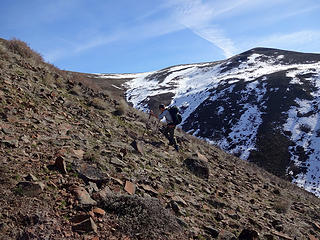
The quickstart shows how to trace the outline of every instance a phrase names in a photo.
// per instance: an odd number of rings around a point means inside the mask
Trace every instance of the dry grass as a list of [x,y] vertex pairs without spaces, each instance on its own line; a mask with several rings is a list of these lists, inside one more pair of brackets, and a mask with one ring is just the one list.
[[291,202],[288,200],[284,199],[280,199],[276,201],[273,206],[276,212],[280,214],[284,214],[287,213],[291,205]]
[[[134,238],[139,234],[139,239],[170,239],[170,235],[178,235],[181,229],[177,222],[176,217],[163,207],[159,200],[154,198],[143,198],[135,196],[118,195],[116,196],[111,196],[107,197],[103,204],[102,208],[118,217],[119,223],[119,228],[128,235]],[[181,239],[180,237],[175,239]]]
[[90,101],[90,105],[96,108],[97,109],[101,110],[105,110],[107,109],[107,105],[106,102],[99,98],[93,98],[91,102]]
[[114,115],[119,116],[121,116],[127,113],[129,107],[127,103],[126,104],[125,100],[121,100],[117,103],[116,110],[114,111]]
[[74,86],[72,89],[71,88],[69,92],[74,95],[79,96],[83,95],[82,94],[82,90],[80,86],[78,85]]
[[69,74],[68,79],[72,82],[77,83],[85,88],[90,89],[95,92],[101,92],[102,90],[93,80],[89,80],[85,75],[85,74],[74,72],[70,73]]
[[15,38],[5,42],[8,49],[9,50],[16,54],[20,55],[23,58],[27,58],[32,59],[37,63],[39,63],[44,62],[44,61],[41,55],[35,51],[30,48],[27,43]]

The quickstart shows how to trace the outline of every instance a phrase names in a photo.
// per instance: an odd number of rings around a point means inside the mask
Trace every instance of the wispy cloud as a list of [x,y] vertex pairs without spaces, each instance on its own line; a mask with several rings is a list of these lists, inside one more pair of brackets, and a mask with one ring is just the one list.
[[222,29],[215,24],[213,24],[213,20],[216,15],[230,10],[238,4],[230,6],[225,5],[218,10],[215,10],[211,4],[205,3],[200,0],[171,0],[171,2],[175,2],[176,6],[175,7],[174,15],[177,22],[179,22],[184,26],[189,29],[197,35],[202,38],[210,42],[222,50],[225,56],[228,57],[232,56],[235,52],[236,48],[232,40],[233,39],[228,38]]
[[226,37],[222,30],[216,27],[210,27],[203,27],[199,29],[194,29],[193,32],[204,39],[212,43],[223,51],[224,55],[228,58],[234,55],[237,51],[235,45],[232,40]]
[[[274,47],[278,48],[291,49],[289,48],[295,49],[299,49],[301,50],[306,49],[306,45],[309,46],[310,51],[320,51],[318,46],[320,41],[320,31],[304,30],[306,31],[301,31],[284,34],[274,34],[262,40],[258,41],[258,44],[261,46]],[[313,49],[314,46],[317,46],[317,49]]]
[[80,53],[87,50],[101,46],[106,45],[110,43],[114,42],[120,39],[120,36],[118,35],[114,35],[110,36],[97,36],[93,38],[88,41],[77,45],[73,50],[74,53]]
[[49,50],[49,51],[44,54],[44,59],[45,57],[46,61],[53,62],[60,59],[65,57],[68,56],[79,54],[85,51],[114,42],[120,39],[122,37],[119,35],[113,35],[111,36],[95,36],[91,38],[87,39],[83,41],[67,41],[63,40],[66,44],[62,47]]

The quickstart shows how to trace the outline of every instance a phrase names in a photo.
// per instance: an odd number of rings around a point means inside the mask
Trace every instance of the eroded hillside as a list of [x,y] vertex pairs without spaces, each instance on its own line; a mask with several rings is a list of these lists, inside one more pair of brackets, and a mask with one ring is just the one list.
[[320,239],[320,210],[319,199],[299,188],[272,175],[257,167],[226,153],[179,130],[176,137],[182,150],[177,154],[158,131],[156,120],[128,106],[111,92],[103,91],[79,74],[61,71],[49,64],[43,63],[42,59],[19,40],[0,40],[0,159],[1,163],[0,174],[1,189],[0,206],[0,239],[193,239],[255,239],[258,234],[260,239]]

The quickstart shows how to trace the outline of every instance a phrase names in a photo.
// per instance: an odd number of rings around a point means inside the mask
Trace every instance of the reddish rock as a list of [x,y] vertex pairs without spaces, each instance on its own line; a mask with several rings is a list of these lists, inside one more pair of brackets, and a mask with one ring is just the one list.
[[74,155],[80,159],[82,159],[85,152],[84,151],[80,149],[81,150],[76,150],[74,149],[73,151]]
[[129,181],[126,181],[124,190],[130,194],[131,195],[135,194],[136,186],[135,184]]
[[80,203],[80,204],[89,205],[96,205],[97,203],[96,201],[91,198],[89,194],[83,187],[77,186],[72,186],[71,188],[70,186],[70,191],[71,191],[75,194],[78,199]]
[[142,184],[139,186],[145,191],[150,194],[154,196],[157,196],[158,194],[158,193],[155,189],[148,185]]
[[171,198],[173,199],[172,200],[181,205],[182,206],[186,207],[187,206],[189,205],[179,196],[175,196]]
[[99,216],[104,216],[106,213],[103,209],[99,208],[94,208],[92,211],[93,213]]
[[97,231],[97,226],[91,217],[89,217],[89,218],[77,224],[72,226],[72,230],[76,232],[83,233],[88,232],[92,232],[92,231],[96,233]]
[[309,240],[317,240],[317,238],[315,236],[311,235],[309,235]]

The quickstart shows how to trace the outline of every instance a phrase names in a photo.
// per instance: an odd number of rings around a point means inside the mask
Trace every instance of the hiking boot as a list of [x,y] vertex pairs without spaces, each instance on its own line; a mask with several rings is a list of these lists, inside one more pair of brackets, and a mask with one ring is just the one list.
[[174,147],[177,152],[179,152],[179,147],[180,146],[176,145]]

